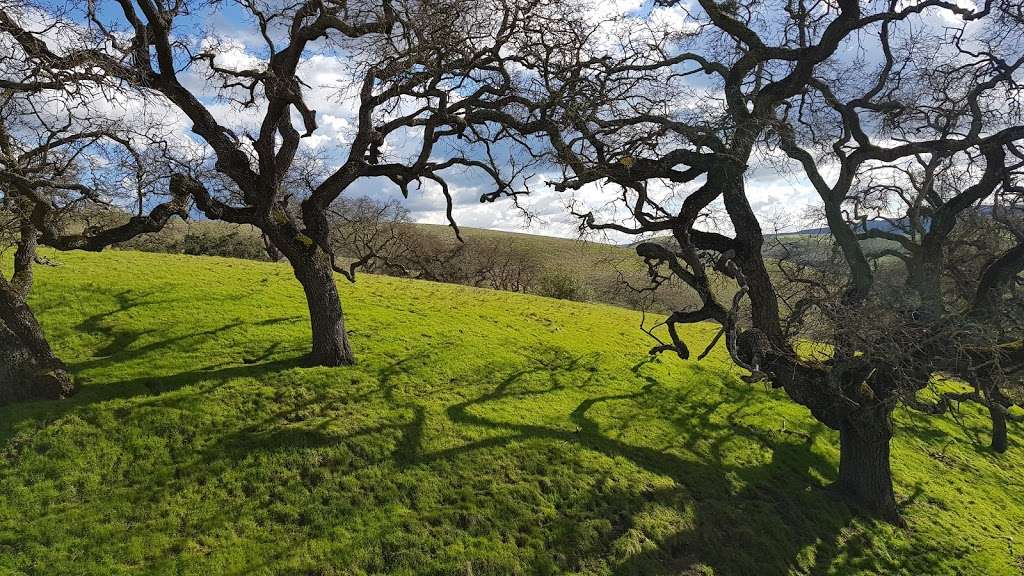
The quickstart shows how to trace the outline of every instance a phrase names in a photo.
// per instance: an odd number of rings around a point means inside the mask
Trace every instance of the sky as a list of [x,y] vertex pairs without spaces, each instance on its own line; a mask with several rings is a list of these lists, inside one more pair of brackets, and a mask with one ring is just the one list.
[[[616,189],[594,185],[573,195],[557,192],[544,184],[544,173],[538,174],[531,182],[531,194],[519,200],[529,217],[505,199],[490,203],[480,203],[480,194],[492,191],[492,185],[482,173],[468,172],[448,176],[453,195],[455,220],[462,226],[568,237],[579,236],[579,221],[569,213],[568,206],[573,199],[597,210],[619,193]],[[300,68],[300,75],[308,86],[304,93],[311,107],[317,110],[319,127],[315,135],[302,143],[321,150],[346,146],[353,127],[354,105],[352,99],[338,98],[339,87],[346,84],[344,64],[331,57],[319,55],[305,61]],[[755,209],[767,218],[777,219],[784,213],[787,220],[794,220],[817,197],[808,182],[795,170],[784,173],[774,169],[751,170],[749,182],[750,198]],[[222,49],[217,61],[220,65],[243,66],[256,60],[253,55],[262,49],[263,44],[252,25],[246,24],[229,2],[217,13],[204,15],[198,27],[215,33]],[[416,222],[446,224],[445,203],[438,185],[427,180],[419,190],[412,186],[408,199],[402,198],[397,189],[382,179],[363,179],[344,193],[353,197],[366,196],[381,199],[399,199]],[[598,21],[613,16],[642,16],[651,14],[652,4],[641,0],[608,0],[594,3],[593,18]],[[665,25],[683,30],[691,24],[681,9],[654,8],[654,17]],[[223,102],[211,105],[220,117],[238,113]],[[602,239],[615,242],[629,241],[629,237],[613,233]],[[201,93],[205,89],[197,77],[190,88]],[[388,140],[394,154],[401,155],[395,144]]]
[[[619,193],[616,189],[592,185],[572,195],[557,192],[544,184],[546,174],[540,173],[531,182],[531,195],[520,200],[530,219],[505,199],[490,203],[480,203],[480,194],[492,191],[492,185],[483,174],[469,171],[463,173],[447,173],[453,196],[455,220],[462,226],[570,237],[579,235],[578,220],[569,213],[567,206],[574,200],[598,211]],[[344,59],[336,55],[314,54],[301,63],[299,74],[305,84],[304,95],[309,106],[317,111],[318,129],[314,135],[303,140],[302,146],[330,155],[343,153],[352,136],[355,107]],[[747,190],[753,207],[770,228],[776,222],[785,229],[803,228],[807,223],[800,218],[816,201],[816,194],[800,171],[791,164],[788,170],[766,165],[753,167],[748,171]],[[217,46],[219,66],[238,68],[256,65],[265,47],[253,23],[246,20],[236,5],[229,1],[216,4],[218,9],[195,14],[181,23],[204,48]],[[402,198],[397,188],[382,179],[362,179],[344,193],[350,197],[367,196],[382,200],[399,199],[416,222],[446,224],[444,199],[435,183],[426,181],[419,189],[411,186],[409,198]],[[594,5],[593,16],[596,21],[612,16],[635,17],[651,16],[664,26],[682,31],[692,25],[683,9],[653,8],[650,0],[598,0]],[[203,100],[220,122],[233,128],[251,126],[258,121],[259,112],[244,111],[215,97],[215,89],[205,81],[201,69],[192,69],[182,74],[183,83]],[[187,140],[191,138],[188,120],[163,109],[164,119]],[[403,152],[403,142],[388,141],[385,154],[397,159],[410,152],[415,139],[409,138],[410,149]],[[112,113],[130,117],[140,115],[133,102],[110,106]],[[613,234],[602,239],[615,242],[629,241],[629,237]]]

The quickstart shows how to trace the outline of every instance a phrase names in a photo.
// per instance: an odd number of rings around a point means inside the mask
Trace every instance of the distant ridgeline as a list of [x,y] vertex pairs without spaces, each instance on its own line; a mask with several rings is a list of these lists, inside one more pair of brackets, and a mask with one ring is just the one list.
[[[866,230],[894,234],[907,235],[910,231],[910,222],[908,217],[892,218],[879,218],[867,219],[862,223],[857,223],[854,227],[854,231],[861,232]],[[970,211],[965,211],[963,215],[974,215],[986,218],[991,218],[995,210],[994,205],[981,205]],[[800,235],[823,235],[831,233],[828,227],[802,229],[792,234]],[[1024,216],[1024,208],[1014,207],[1000,207],[1000,210],[1007,211],[1018,217]],[[930,228],[930,217],[924,214],[921,218],[922,225],[926,230]]]

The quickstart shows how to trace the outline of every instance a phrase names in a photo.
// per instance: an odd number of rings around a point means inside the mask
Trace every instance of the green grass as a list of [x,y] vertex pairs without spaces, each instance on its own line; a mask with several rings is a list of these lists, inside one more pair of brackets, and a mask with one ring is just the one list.
[[[744,384],[719,350],[701,363],[648,359],[637,313],[616,308],[369,275],[341,288],[359,365],[341,369],[300,368],[308,337],[304,300],[287,266],[225,259],[112,252],[58,254],[62,268],[43,268],[32,302],[58,351],[85,386],[73,400],[0,408],[0,574],[720,574],[1018,574],[1024,561],[1024,449],[1017,424],[1008,455],[987,452],[985,419],[965,410],[959,421],[899,414],[894,468],[909,530],[858,520],[820,488],[836,476],[836,436],[777,393]],[[711,336],[709,328],[690,335],[695,344]]]
[[[542,288],[543,278],[554,274],[567,275],[576,281],[577,289],[574,300],[604,303],[636,309],[646,307],[649,311],[662,312],[699,305],[699,298],[691,289],[679,283],[667,283],[653,295],[640,296],[622,284],[623,277],[635,286],[648,286],[647,268],[631,246],[616,245],[599,242],[475,228],[461,228],[461,235],[469,247],[483,243],[495,243],[529,256],[530,263],[538,267],[533,284],[528,291],[535,292]],[[249,225],[236,225],[218,221],[172,219],[160,232],[138,236],[117,248],[150,252],[202,254],[267,260],[264,245],[258,230]],[[439,240],[450,249],[458,247],[458,241],[449,225],[409,224],[416,234]],[[340,260],[351,262],[359,255],[338,253]],[[731,280],[725,283],[730,296],[735,290],[735,283]]]

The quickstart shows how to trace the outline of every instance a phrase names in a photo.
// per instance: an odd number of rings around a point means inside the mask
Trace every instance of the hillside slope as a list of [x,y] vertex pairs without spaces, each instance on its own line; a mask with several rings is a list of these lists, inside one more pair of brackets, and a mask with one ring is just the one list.
[[[776,393],[742,383],[719,350],[700,363],[648,358],[637,312],[515,294],[368,275],[341,289],[359,365],[344,369],[300,368],[308,332],[304,300],[287,266],[229,259],[112,252],[59,254],[60,268],[43,268],[33,303],[58,351],[85,386],[73,400],[0,408],[0,574],[588,574],[981,574],[1016,575],[1024,564],[1024,428],[1012,429],[1010,453],[1000,457],[985,451],[985,418],[966,410],[958,421],[899,414],[894,470],[910,529],[859,521],[820,488],[836,475],[836,436]],[[711,328],[691,337],[706,342]]]
[[[626,287],[621,280],[626,279],[634,286],[648,286],[647,269],[633,247],[524,233],[498,231],[476,228],[461,228],[461,235],[470,250],[486,245],[494,244],[529,255],[530,263],[537,266],[529,291],[536,292],[542,288],[542,277],[565,275],[573,279],[573,299],[662,312],[699,304],[697,296],[689,289],[676,283],[665,285],[654,295],[640,295]],[[139,236],[124,244],[120,248],[150,252],[226,256],[258,260],[268,260],[259,231],[252,226],[205,220],[183,222],[175,218],[159,232]],[[451,228],[445,225],[425,224],[407,224],[414,234],[437,242],[437,247],[456,248],[458,241]],[[338,251],[339,260],[350,262],[363,254]]]

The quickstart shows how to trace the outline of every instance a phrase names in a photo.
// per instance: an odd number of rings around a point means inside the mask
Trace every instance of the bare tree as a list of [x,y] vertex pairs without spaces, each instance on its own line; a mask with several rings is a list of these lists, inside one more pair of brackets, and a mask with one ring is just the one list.
[[[906,405],[935,415],[950,410],[952,402],[977,402],[988,408],[993,424],[992,448],[999,453],[1008,448],[1006,420],[1013,417],[1008,410],[1021,398],[1024,355],[1019,350],[1024,328],[1019,310],[1022,294],[1020,273],[1024,268],[1024,219],[1019,211],[1020,195],[1016,182],[1018,169],[1024,165],[1019,157],[1007,164],[998,152],[989,156],[916,154],[906,163],[873,168],[847,199],[850,224],[861,240],[886,241],[890,247],[865,251],[865,257],[875,264],[875,281],[890,319],[871,330],[861,326],[859,348],[884,361],[899,380]],[[930,384],[932,372],[941,372],[969,383],[973,389],[967,392],[935,391]],[[937,401],[920,401],[918,393],[929,388],[939,396]],[[875,332],[878,346],[870,344],[863,335]],[[986,183],[986,174],[998,173]]]
[[[848,267],[850,286],[844,293],[845,323],[834,321],[837,336],[867,362],[885,367],[881,398],[897,399],[914,408],[935,414],[946,412],[953,402],[976,401],[988,407],[993,421],[993,449],[1003,452],[1007,448],[1006,425],[1024,359],[1020,342],[1024,327],[1013,312],[1020,296],[1013,283],[1024,268],[1024,247],[1013,215],[1020,201],[1019,172],[1023,162],[1017,144],[1024,135],[1020,78],[1024,62],[1019,5],[1006,2],[987,5],[978,12],[961,12],[962,25],[929,33],[927,27],[912,32],[884,23],[877,34],[882,58],[877,71],[850,84],[859,74],[848,66],[823,67],[798,102],[780,112],[779,145],[790,157],[799,162],[821,197],[830,228]],[[930,388],[934,372],[943,372],[971,383],[970,392],[938,392],[938,401],[922,401],[917,393]],[[895,290],[876,266],[879,257],[899,263],[905,282]],[[883,330],[848,320],[859,304],[873,307],[870,313],[889,327]],[[864,240],[889,241],[891,247],[875,251],[865,249]],[[821,174],[827,163],[840,168],[831,185]],[[895,142],[891,147],[879,146],[881,140]]]
[[[33,78],[44,80],[56,71],[68,77],[86,71],[177,108],[192,123],[192,131],[210,151],[215,176],[178,175],[171,181],[176,195],[189,195],[207,218],[255,226],[290,263],[307,297],[312,325],[311,364],[333,366],[351,363],[353,359],[332,271],[351,272],[337,264],[329,242],[329,208],[340,195],[361,179],[381,178],[407,194],[410,185],[430,181],[446,196],[451,223],[452,198],[444,173],[451,169],[473,169],[495,182],[483,201],[523,193],[512,186],[521,179],[525,167],[509,161],[498,165],[499,143],[507,134],[470,115],[475,108],[499,106],[514,81],[503,52],[538,5],[532,2],[448,0],[359,1],[311,0],[289,3],[258,0],[239,0],[236,4],[263,45],[251,64],[235,65],[225,62],[217,43],[191,33],[188,17],[219,8],[218,2],[143,0],[139,1],[89,2],[65,12],[49,11],[47,17],[75,31],[75,42],[60,46],[47,45],[43,34],[53,27],[31,27],[14,7],[0,11],[0,32],[16,42],[28,57]],[[353,90],[337,94],[355,108],[352,138],[334,166],[320,175],[308,194],[293,198],[285,185],[303,139],[318,133],[317,115],[307,102],[308,83],[301,76],[302,63],[315,56],[333,57],[353,75]],[[221,97],[255,116],[254,130],[241,131],[209,104],[209,98],[190,87],[185,77],[205,76]],[[404,158],[388,152],[389,148],[411,150]]]
[[531,289],[540,270],[539,257],[526,246],[504,239],[475,236],[467,238],[446,236],[428,228],[419,228],[410,220],[408,211],[397,201],[379,201],[366,197],[351,199],[341,197],[331,206],[332,244],[335,253],[350,260],[349,270],[343,273],[349,280],[354,279],[355,269],[362,269],[371,272],[509,291],[525,292]]
[[[603,187],[618,194],[601,207],[576,204],[582,228],[632,235],[671,234],[673,242],[642,242],[636,246],[656,286],[682,282],[700,296],[700,307],[674,311],[650,334],[659,340],[651,353],[672,352],[684,360],[691,357],[681,327],[695,322],[717,322],[729,352],[734,362],[752,373],[746,380],[768,380],[841,436],[837,491],[866,513],[899,522],[889,460],[893,408],[927,382],[934,353],[909,355],[895,366],[886,357],[864,352],[887,349],[877,329],[861,330],[880,311],[897,316],[880,295],[872,266],[846,216],[857,184],[869,169],[916,155],[981,155],[979,179],[939,209],[930,232],[932,238],[949,234],[962,208],[991,196],[1009,172],[1002,155],[1024,132],[1016,117],[1017,35],[1004,34],[998,47],[974,32],[981,28],[999,36],[1015,6],[994,1],[972,10],[944,0],[914,2],[765,3],[700,1],[690,9],[669,0],[660,5],[680,10],[686,18],[683,28],[660,24],[656,16],[588,26],[570,18],[536,24],[537,44],[550,48],[519,55],[538,80],[515,105],[491,116],[522,133],[545,137],[549,155],[565,172],[550,184],[563,192]],[[770,273],[761,221],[752,206],[747,180],[773,166],[789,167],[785,155],[797,161],[820,196],[829,232],[840,254],[841,282],[817,286],[785,310],[780,307],[780,288],[788,280]],[[796,351],[812,309],[824,321],[831,353],[808,358]],[[1018,272],[1012,250],[1001,256],[979,285],[978,302],[989,302],[987,285],[1003,287]],[[973,32],[970,40],[961,34],[953,52],[929,52],[953,27],[935,17],[954,18]],[[715,205],[723,209],[729,221],[718,230],[703,229],[697,224]],[[723,276],[735,282],[734,297],[723,296],[712,284]],[[938,324],[903,323],[918,340]],[[825,167],[837,166],[839,175],[832,183],[825,179]],[[966,72],[943,86],[938,79],[957,70]],[[1011,104],[997,110],[993,103],[1009,96]],[[942,53],[945,65],[929,57]]]
[[391,273],[404,276],[412,275],[407,266],[409,253],[414,250],[417,239],[406,209],[396,200],[382,202],[366,197],[351,199],[343,197],[337,199],[330,208],[330,217],[332,221],[331,244],[335,253],[350,260],[349,270],[343,273],[350,280],[354,280],[356,270],[361,268],[369,273]]
[[471,262],[474,285],[499,290],[517,292],[528,292],[532,290],[541,271],[541,264],[538,255],[528,247],[512,241],[505,241],[495,238],[481,238],[472,245]]
[[[152,192],[157,180],[123,131],[115,132],[82,116],[65,93],[48,89],[20,91],[6,89],[0,97],[0,201],[4,209],[5,246],[15,248],[13,273],[8,279],[0,274],[0,328],[8,355],[6,372],[0,377],[0,401],[65,398],[75,389],[63,363],[54,354],[41,327],[26,301],[34,282],[33,265],[38,260],[37,247],[41,243],[61,249],[99,250],[110,244],[123,241],[142,233],[159,230],[173,215],[187,216],[185,198],[173,198],[155,206],[145,214],[146,204],[157,197]],[[134,206],[138,210],[134,215],[101,225],[92,223],[89,214],[113,210],[119,213]],[[126,177],[124,168],[132,166]]]
[[74,385],[64,365],[53,352],[36,318],[25,301],[33,285],[33,265],[36,258],[36,231],[26,213],[28,207],[20,202],[14,202],[5,195],[4,200],[6,207],[0,219],[0,242],[5,249],[15,246],[14,271],[9,278],[0,273],[0,362],[0,404],[38,398],[58,399],[67,397],[74,392]]

